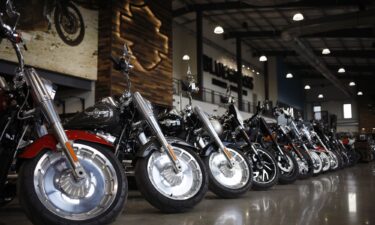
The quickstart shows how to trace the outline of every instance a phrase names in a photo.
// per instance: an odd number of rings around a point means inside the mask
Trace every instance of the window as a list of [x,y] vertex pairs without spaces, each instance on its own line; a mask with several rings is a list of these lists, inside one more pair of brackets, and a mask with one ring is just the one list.
[[317,120],[321,120],[321,106],[314,106],[313,109],[314,119]]
[[343,111],[344,119],[351,119],[352,117],[352,105],[350,104],[343,104]]

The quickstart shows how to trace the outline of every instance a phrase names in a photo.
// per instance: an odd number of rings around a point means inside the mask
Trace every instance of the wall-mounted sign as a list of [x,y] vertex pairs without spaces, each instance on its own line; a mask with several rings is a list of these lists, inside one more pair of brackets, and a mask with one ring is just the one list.
[[[203,70],[217,76],[218,77],[225,79],[236,84],[239,82],[237,82],[239,77],[236,71],[213,59],[206,55],[204,55],[203,58]],[[248,88],[252,90],[253,88],[253,78],[249,76],[243,76],[242,80],[243,84],[243,87]]]

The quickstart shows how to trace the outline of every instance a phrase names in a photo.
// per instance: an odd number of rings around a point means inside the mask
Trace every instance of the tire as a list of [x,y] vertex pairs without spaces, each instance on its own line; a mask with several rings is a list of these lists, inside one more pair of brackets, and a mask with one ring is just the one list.
[[[72,145],[77,150],[76,152],[81,164],[91,178],[94,178],[87,183],[77,184],[73,178],[70,178],[70,173],[67,165],[65,156],[62,152],[50,151],[43,151],[36,157],[23,163],[19,175],[18,192],[20,203],[29,219],[36,225],[63,225],[67,224],[74,225],[88,225],[112,223],[123,210],[127,198],[128,190],[127,181],[121,165],[112,153],[106,148],[100,145],[86,142],[79,143],[77,142]],[[82,188],[85,184],[89,184],[89,188],[86,189]],[[87,192],[81,196],[79,191]],[[79,199],[79,205],[74,202]],[[112,182],[108,182],[109,178]]]
[[325,172],[329,171],[330,167],[330,162],[329,158],[325,152],[319,152],[318,154],[319,156],[322,160],[323,166],[322,168],[322,172]]
[[[85,33],[85,27],[84,23],[83,18],[79,10],[75,5],[71,3],[67,3],[65,6],[63,5],[62,7],[66,7],[66,9],[69,13],[69,18],[64,15],[63,14],[63,10],[58,7],[55,9],[54,18],[55,27],[57,32],[59,36],[63,41],[65,43],[68,45],[72,46],[76,46],[80,44],[83,40]],[[78,31],[78,36],[71,38],[66,36],[68,35],[77,33]],[[68,21],[69,19],[69,23],[65,23]]]
[[[302,160],[300,157],[297,153],[291,154],[295,156],[299,166],[299,172],[298,179],[306,179],[314,175],[314,166],[313,161],[311,157],[308,152],[304,149],[302,148],[297,149],[302,156]],[[303,167],[301,168],[299,160],[301,160],[303,164]]]
[[330,169],[333,171],[337,170],[339,167],[339,160],[336,154],[331,151],[329,151],[328,154],[330,161]]
[[[176,156],[180,161],[182,168],[184,177],[182,178],[181,182],[176,185],[173,191],[178,194],[173,194],[163,189],[170,187],[171,183],[167,183],[167,175],[173,175],[175,174],[172,168],[171,168],[169,159],[166,153],[160,153],[159,148],[152,142],[147,148],[155,149],[148,156],[137,160],[135,168],[135,177],[137,186],[144,197],[149,203],[163,212],[168,213],[180,213],[191,209],[200,202],[202,201],[208,189],[208,176],[202,161],[196,153],[190,149],[179,146],[178,147],[171,143],[175,151]],[[164,176],[160,175],[158,168],[156,168],[154,162],[161,162],[166,172]],[[191,182],[189,181],[187,175],[195,176]],[[154,176],[149,176],[150,172],[156,175]]]
[[[279,183],[282,184],[290,184],[296,181],[299,175],[299,169],[297,161],[291,154],[290,152],[283,151],[288,160],[288,165],[286,165],[281,161],[278,161],[278,166],[280,170],[279,179]],[[281,156],[280,159],[281,160]]]
[[[277,184],[279,177],[279,171],[277,167],[277,163],[272,153],[265,149],[257,147],[256,149],[259,155],[263,162],[263,167],[257,160],[257,158],[251,154],[249,150],[246,154],[246,155],[251,161],[253,173],[253,184],[252,189],[255,190],[266,190],[272,187]],[[260,174],[264,174],[263,175],[267,174],[267,178],[266,176],[260,176]]]
[[228,145],[227,148],[231,153],[235,161],[235,165],[231,168],[229,168],[227,159],[224,154],[218,151],[212,151],[207,157],[203,157],[203,161],[206,167],[209,178],[209,189],[219,197],[228,199],[233,198],[237,198],[245,194],[251,188],[253,172],[252,171],[251,164],[248,159],[238,148],[233,145]]
[[310,153],[311,159],[312,157],[314,167],[313,172],[314,176],[320,174],[322,172],[323,164],[322,159],[320,157],[315,151],[311,150]]

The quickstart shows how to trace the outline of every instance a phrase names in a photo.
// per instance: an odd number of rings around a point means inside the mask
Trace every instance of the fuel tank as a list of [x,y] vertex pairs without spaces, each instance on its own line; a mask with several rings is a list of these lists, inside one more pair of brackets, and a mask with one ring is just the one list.
[[82,112],[77,114],[65,123],[64,126],[65,129],[93,130],[96,129],[106,131],[112,131],[116,129],[119,125],[120,119],[120,113],[118,108],[107,103],[99,102],[94,105],[88,108]]

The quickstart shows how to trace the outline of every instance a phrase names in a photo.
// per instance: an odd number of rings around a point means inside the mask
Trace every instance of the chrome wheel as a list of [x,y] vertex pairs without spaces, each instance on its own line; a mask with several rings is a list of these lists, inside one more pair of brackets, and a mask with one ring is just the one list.
[[297,160],[299,171],[300,174],[304,174],[303,175],[308,173],[309,171],[309,167],[307,161],[305,159],[301,159],[293,150],[291,153],[296,160]]
[[330,160],[326,153],[324,152],[320,152],[319,155],[322,161],[322,171],[325,172],[329,170],[330,168]]
[[41,203],[51,212],[61,218],[78,221],[91,219],[97,217],[103,213],[111,206],[114,201],[118,191],[119,180],[118,180],[114,166],[110,164],[108,158],[98,150],[87,145],[74,143],[73,146],[79,159],[81,164],[87,172],[87,178],[77,181],[71,176],[70,169],[68,165],[64,154],[60,152],[47,152],[41,157],[36,166],[34,172],[34,188]]
[[323,165],[322,166],[322,161],[318,154],[315,152],[314,151],[310,151],[309,153],[312,159],[314,168],[313,171],[314,175],[315,174],[319,173],[322,169]]
[[234,165],[230,168],[226,158],[224,154],[220,152],[213,152],[209,157],[209,169],[212,173],[213,177],[217,182],[226,187],[232,189],[239,189],[246,186],[251,176],[249,167],[244,157],[232,149],[228,148],[232,155],[234,159]]
[[329,151],[328,154],[330,161],[330,167],[333,171],[334,170],[338,168],[338,159],[336,155],[332,152]]
[[202,185],[202,171],[197,161],[190,153],[183,149],[177,147],[173,147],[175,154],[179,161],[181,166],[181,172],[177,173],[173,170],[172,164],[169,158],[166,153],[162,153],[158,151],[154,151],[149,159],[147,164],[147,168],[149,179],[157,191],[166,197],[175,200],[184,200],[189,199],[196,195],[200,189]]

